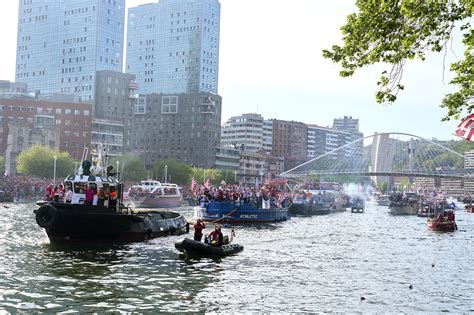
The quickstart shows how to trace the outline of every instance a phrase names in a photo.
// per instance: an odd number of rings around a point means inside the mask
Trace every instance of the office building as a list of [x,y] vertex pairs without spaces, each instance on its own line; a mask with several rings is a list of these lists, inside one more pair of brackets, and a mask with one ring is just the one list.
[[139,154],[146,166],[152,166],[155,160],[172,159],[199,167],[214,168],[216,155],[215,149],[220,143],[220,129],[222,100],[220,96],[209,93],[188,93],[184,94],[140,94],[132,115],[125,125],[125,151]]
[[26,83],[18,82],[11,82],[7,80],[0,80],[0,98],[33,98],[33,97],[28,94],[28,88]]
[[[309,159],[312,159],[322,155],[333,151],[351,142],[351,135],[349,132],[343,131],[328,127],[324,127],[316,125],[308,125],[308,142],[307,149]],[[332,153],[332,156],[342,158],[347,158],[349,153],[347,149],[341,149],[343,150],[336,151]]]
[[264,119],[260,114],[254,114],[250,113],[232,117],[223,124],[221,131],[221,142],[223,146],[232,146],[243,151],[251,151],[255,152],[263,149]]
[[[36,129],[59,129],[59,144],[53,146],[59,148],[59,150],[69,152],[74,159],[81,159],[84,147],[90,147],[91,139],[92,111],[92,104],[55,102],[43,100],[15,99],[0,99],[0,155],[3,155],[8,149],[8,137],[10,134],[10,128],[28,126],[31,130]],[[26,139],[12,139],[11,144],[26,141]]]
[[94,103],[94,118],[118,122],[124,124],[133,113],[133,110],[138,98],[137,90],[138,86],[135,81],[135,76],[130,74],[107,70],[106,70],[96,72],[95,96]]
[[19,5],[19,10],[16,61],[16,81],[27,83],[30,90],[39,91],[43,96],[58,93],[79,95],[82,101],[92,102],[94,96],[95,76],[97,70],[111,70],[121,72],[123,63],[124,19],[125,15],[125,0],[102,1],[94,0],[20,0]]
[[218,0],[160,0],[159,2],[142,5],[129,9],[126,62],[126,72],[136,75],[140,94],[161,93],[169,94],[205,92],[217,94],[218,90],[220,14],[220,4]]
[[285,168],[290,169],[308,160],[307,153],[307,147],[308,143],[307,141],[308,129],[307,125],[301,122],[277,120],[273,120],[273,132],[272,155],[278,157],[285,157]]

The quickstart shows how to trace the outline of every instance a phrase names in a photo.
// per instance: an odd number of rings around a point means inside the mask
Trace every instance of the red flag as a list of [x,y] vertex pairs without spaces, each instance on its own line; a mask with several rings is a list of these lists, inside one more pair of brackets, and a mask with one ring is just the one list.
[[463,119],[460,124],[456,127],[455,131],[455,135],[459,137],[461,137],[467,140],[468,141],[470,141],[474,135],[474,130],[473,126],[474,122],[474,114],[470,114],[470,115]]

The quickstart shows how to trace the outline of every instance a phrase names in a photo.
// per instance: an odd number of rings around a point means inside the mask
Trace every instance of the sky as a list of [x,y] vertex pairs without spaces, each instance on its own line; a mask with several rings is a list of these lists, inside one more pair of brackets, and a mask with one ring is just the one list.
[[[392,105],[381,105],[375,102],[376,83],[384,69],[390,70],[390,66],[376,65],[359,70],[352,78],[339,78],[339,66],[322,57],[322,50],[341,43],[340,27],[344,24],[348,14],[355,11],[355,0],[323,1],[319,0],[221,0],[220,56],[219,71],[219,95],[223,97],[222,120],[245,113],[258,113],[269,119],[273,118],[297,121],[331,127],[333,119],[348,116],[359,119],[360,129],[366,136],[378,132],[401,132],[414,134],[425,138],[454,139],[453,133],[458,121],[440,122],[447,111],[439,107],[442,97],[454,89],[448,83],[452,75],[449,71],[450,62],[462,56],[459,36],[453,40],[453,49],[448,49],[444,63],[442,54],[428,54],[425,62],[411,61],[406,64],[402,81],[406,89],[400,92],[396,103]],[[0,55],[0,80],[15,81],[15,54],[18,11],[18,0],[0,0],[0,27],[3,31]],[[127,0],[127,7],[158,1],[153,0]]]

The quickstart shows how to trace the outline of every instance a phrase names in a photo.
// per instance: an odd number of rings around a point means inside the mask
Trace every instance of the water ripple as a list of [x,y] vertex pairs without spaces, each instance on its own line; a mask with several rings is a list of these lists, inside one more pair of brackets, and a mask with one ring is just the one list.
[[[245,250],[237,255],[223,259],[182,260],[174,249],[174,243],[179,237],[161,238],[142,243],[96,247],[60,247],[50,245],[44,231],[36,225],[32,211],[33,205],[10,205],[9,209],[0,207],[0,312],[93,313],[109,311],[120,313],[179,312],[355,312],[399,312],[406,313],[454,311],[460,313],[474,311],[472,285],[474,279],[472,246],[474,242],[474,215],[461,211],[457,213],[459,230],[455,233],[435,233],[427,230],[424,219],[409,216],[401,217],[390,216],[384,208],[378,208],[368,203],[364,214],[338,213],[325,216],[295,217],[286,222],[261,226],[236,227],[236,241],[244,245]],[[181,212],[191,217],[191,208],[182,208]]]

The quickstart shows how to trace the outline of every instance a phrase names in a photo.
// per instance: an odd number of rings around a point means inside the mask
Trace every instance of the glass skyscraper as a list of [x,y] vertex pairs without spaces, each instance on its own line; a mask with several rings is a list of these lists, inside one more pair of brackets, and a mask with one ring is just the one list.
[[56,93],[75,94],[85,101],[92,100],[94,95],[95,73],[100,70],[122,71],[125,9],[125,0],[19,0],[19,13],[16,64],[16,82],[26,82],[30,90],[39,90],[41,94],[48,95]]
[[217,95],[218,87],[219,42],[220,18],[220,4],[218,0],[160,0],[159,2],[143,5],[129,9],[128,18],[128,30],[126,64],[126,72],[136,75],[140,93],[176,93],[209,92]]

